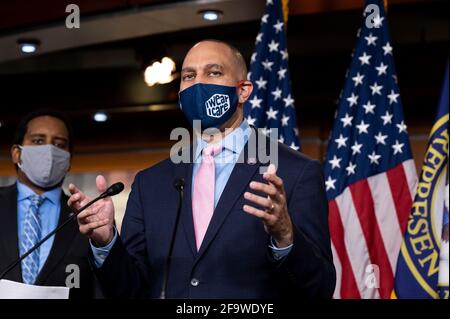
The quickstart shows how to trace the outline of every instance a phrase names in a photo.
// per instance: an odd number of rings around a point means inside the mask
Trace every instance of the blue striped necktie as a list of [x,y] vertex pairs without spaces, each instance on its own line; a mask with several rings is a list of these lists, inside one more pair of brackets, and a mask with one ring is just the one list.
[[[30,205],[28,210],[25,216],[22,237],[22,241],[20,244],[20,254],[21,256],[34,246],[41,238],[41,226],[40,222],[39,209],[45,199],[37,195],[33,195],[29,197]],[[21,264],[22,268],[22,278],[24,283],[29,284],[34,284],[39,273],[40,255],[40,249],[38,248],[24,259]]]

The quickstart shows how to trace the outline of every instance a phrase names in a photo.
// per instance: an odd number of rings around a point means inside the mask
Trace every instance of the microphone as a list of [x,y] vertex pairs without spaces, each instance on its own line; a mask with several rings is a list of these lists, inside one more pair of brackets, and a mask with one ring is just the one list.
[[101,199],[119,194],[124,188],[124,183],[119,182],[110,186],[107,190],[97,197],[79,209],[72,212],[67,220],[59,226],[49,233],[26,252],[16,260],[7,267],[0,275],[0,280],[2,279],[24,259],[38,248],[51,237],[58,232],[73,220],[80,213]]
[[176,190],[180,192],[181,191],[183,190],[185,183],[185,182],[184,178],[177,178],[174,182],[174,186]]
[[99,196],[100,198],[101,199],[114,196],[118,194],[124,190],[124,184],[121,182],[117,182],[109,187],[106,191]]
[[174,245],[180,217],[183,199],[184,188],[185,182],[184,178],[179,177],[174,180],[173,186],[179,194],[178,199],[178,204],[176,218],[174,227],[171,238],[168,255],[166,259],[163,276],[163,282],[160,297],[160,299],[166,299],[166,294],[168,279],[173,251]]

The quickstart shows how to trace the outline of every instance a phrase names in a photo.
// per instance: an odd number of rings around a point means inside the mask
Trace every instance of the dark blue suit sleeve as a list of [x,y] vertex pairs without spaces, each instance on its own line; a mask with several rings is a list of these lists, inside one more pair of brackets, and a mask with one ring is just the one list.
[[145,231],[141,201],[140,189],[140,173],[135,178],[128,201],[125,215],[122,226],[122,234],[117,239],[101,268],[96,270],[99,279],[105,296],[111,298],[149,298],[150,286],[150,267],[147,261],[147,250],[145,236]]
[[332,258],[330,238],[328,224],[328,206],[325,191],[321,165],[316,161],[311,161],[305,167],[298,178],[291,194],[287,194],[288,199],[288,210],[294,225],[294,243],[291,253],[279,264],[278,269],[286,297],[331,298],[335,287],[336,276]]

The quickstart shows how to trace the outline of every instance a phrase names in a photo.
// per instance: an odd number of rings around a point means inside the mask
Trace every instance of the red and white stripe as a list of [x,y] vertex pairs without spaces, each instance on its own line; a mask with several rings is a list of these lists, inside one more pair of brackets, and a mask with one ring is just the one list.
[[[417,178],[414,160],[409,160],[388,171],[357,182],[349,186],[337,197],[329,202],[329,223],[332,242],[332,249],[337,276],[337,283],[334,298],[361,298],[365,299],[378,298],[389,298],[393,287],[397,260],[417,184]],[[376,274],[378,286],[374,288],[367,284],[372,274],[370,264],[380,271]]]

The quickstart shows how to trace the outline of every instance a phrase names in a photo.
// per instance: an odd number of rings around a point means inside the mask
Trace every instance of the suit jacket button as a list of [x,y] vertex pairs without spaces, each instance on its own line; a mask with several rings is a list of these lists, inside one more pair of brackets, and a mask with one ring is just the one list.
[[190,286],[196,287],[198,286],[200,282],[199,281],[198,279],[194,278],[193,278],[190,283],[192,285]]

